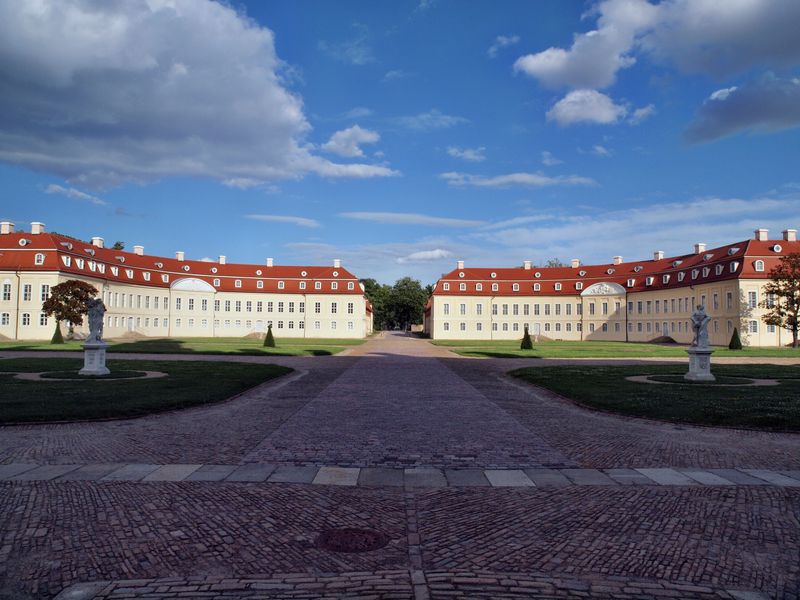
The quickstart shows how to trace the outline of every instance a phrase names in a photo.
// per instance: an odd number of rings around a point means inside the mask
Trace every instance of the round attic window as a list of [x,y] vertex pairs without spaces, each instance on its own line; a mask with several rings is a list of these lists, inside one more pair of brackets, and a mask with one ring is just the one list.
[[256,271],[256,275],[259,276],[263,275],[262,274],[262,269],[261,271],[260,269]]
[[634,272],[636,272],[637,273],[642,271],[643,269],[643,267],[641,266],[637,266],[635,267],[634,268]]
[[307,272],[305,271],[301,271],[301,273],[300,273],[302,277],[306,277],[307,276]]
[[497,276],[496,272],[492,272],[490,275],[491,278],[496,278]]
[[156,262],[155,265],[158,269],[163,268],[163,263],[161,262]]
[[616,271],[614,270],[616,269],[611,268],[607,269],[607,274],[611,275],[612,274]]
[[24,239],[24,238],[19,240],[19,245],[24,247],[25,246],[29,244],[30,244],[30,240]]
[[338,277],[339,273],[338,271],[333,271],[332,275],[334,276],[332,277]]
[[218,271],[217,267],[212,267],[211,270],[212,273],[217,273]]
[[541,277],[541,273],[539,272],[535,272],[534,275],[535,278],[539,278]]
[[464,278],[465,277],[465,273],[464,272],[460,272],[459,275],[460,278]]
[[778,244],[775,244],[772,248],[773,251],[777,253],[780,253],[782,250],[782,246]]
[[187,272],[191,269],[190,268],[189,265],[184,265],[183,268],[184,271]]
[[584,270],[580,270],[582,271],[579,271],[579,275],[582,276],[584,276],[588,273]]

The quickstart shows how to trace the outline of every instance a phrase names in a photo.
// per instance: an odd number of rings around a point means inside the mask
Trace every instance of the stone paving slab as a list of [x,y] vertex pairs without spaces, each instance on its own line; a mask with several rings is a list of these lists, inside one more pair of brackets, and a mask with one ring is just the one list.
[[274,465],[264,464],[247,464],[238,467],[229,475],[227,476],[226,481],[237,482],[264,482],[276,468]]
[[124,465],[117,463],[112,464],[90,464],[82,466],[75,470],[58,477],[58,481],[96,481],[117,470]]
[[534,487],[535,485],[522,470],[501,470],[487,469],[484,474],[493,487]]
[[434,468],[408,468],[404,470],[405,488],[425,487],[447,487],[447,481],[442,470]]
[[13,481],[48,481],[78,469],[81,465],[45,465],[18,474],[10,478]]
[[543,468],[539,469],[525,469],[526,474],[534,483],[538,487],[547,486],[560,487],[573,485],[573,482],[571,481],[556,469],[548,469]]
[[385,486],[402,487],[404,484],[404,472],[398,469],[386,468],[361,468],[358,480],[358,486]]
[[236,465],[225,465],[210,464],[200,466],[198,469],[188,475],[185,480],[190,481],[222,481],[232,473],[236,469]]
[[312,483],[319,485],[356,486],[358,483],[360,469],[344,467],[321,467],[318,472]]
[[706,469],[710,473],[715,474],[738,485],[764,485],[765,481],[755,477],[736,469]]
[[102,481],[139,481],[160,467],[160,465],[152,464],[127,464],[99,479]]
[[652,480],[633,469],[623,468],[614,468],[612,469],[604,469],[603,471],[612,479],[617,483],[621,485],[651,485],[655,484]]
[[490,486],[491,485],[483,470],[475,469],[449,469],[445,471],[445,476],[450,486],[455,487]]
[[10,464],[6,464],[0,465],[0,479],[8,479],[17,475],[36,468],[40,465],[29,463],[12,463]]
[[800,487],[800,480],[789,477],[776,472],[760,469],[744,469],[745,472],[757,478],[762,479],[773,485],[792,487]]
[[694,480],[674,469],[668,468],[636,468],[637,471],[661,485],[697,485],[697,481]]
[[143,481],[182,481],[203,465],[197,464],[174,464],[163,466],[143,478]]
[[734,483],[716,474],[704,471],[691,469],[680,469],[680,472],[701,484],[706,485],[734,485]]
[[581,485],[617,485],[617,482],[597,469],[560,469],[561,473],[576,484]]
[[287,483],[310,484],[313,482],[320,467],[312,466],[279,466],[268,480],[273,483]]

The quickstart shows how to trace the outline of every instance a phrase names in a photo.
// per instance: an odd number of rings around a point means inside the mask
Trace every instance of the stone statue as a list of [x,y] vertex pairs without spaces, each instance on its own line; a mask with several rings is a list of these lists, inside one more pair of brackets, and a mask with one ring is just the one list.
[[708,325],[712,318],[706,313],[703,305],[698,305],[693,313],[691,317],[693,332],[694,330],[694,339],[691,346],[699,348],[709,348]]
[[90,333],[85,343],[97,343],[102,342],[104,315],[106,310],[102,300],[98,298],[94,298],[87,302],[88,317]]

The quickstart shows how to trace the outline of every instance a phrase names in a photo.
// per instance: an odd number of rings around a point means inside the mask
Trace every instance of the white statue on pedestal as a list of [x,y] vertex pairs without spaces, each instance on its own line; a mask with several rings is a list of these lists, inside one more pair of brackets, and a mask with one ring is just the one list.
[[105,307],[101,299],[95,298],[87,302],[88,317],[90,333],[86,340],[87,343],[102,341],[104,314],[105,312]]
[[103,326],[105,307],[101,299],[95,298],[87,302],[87,309],[90,332],[84,343],[84,366],[78,373],[82,375],[106,375],[110,373],[109,369],[106,366],[106,352],[107,344],[102,341]]
[[716,380],[710,370],[711,362],[710,358],[714,350],[710,348],[708,333],[708,325],[712,318],[706,313],[704,305],[698,305],[691,317],[692,326],[694,333],[694,338],[690,347],[687,351],[689,355],[689,372],[683,377],[689,381],[712,382]]
[[702,305],[698,305],[691,317],[693,332],[694,330],[694,339],[691,346],[704,349],[709,347],[708,325],[712,318],[705,312],[705,307]]

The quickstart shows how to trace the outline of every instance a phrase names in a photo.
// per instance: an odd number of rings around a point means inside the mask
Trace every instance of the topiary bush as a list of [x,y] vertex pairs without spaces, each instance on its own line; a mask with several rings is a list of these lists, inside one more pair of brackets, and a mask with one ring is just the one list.
[[533,350],[533,344],[529,332],[528,327],[529,326],[525,325],[523,339],[522,337],[520,348],[522,350]]
[[272,331],[272,326],[273,325],[269,324],[267,333],[264,340],[263,347],[274,347],[276,346],[274,337]]
[[64,339],[60,327],[60,322],[56,322],[56,328],[51,340],[51,344],[65,344]]
[[730,350],[742,350],[743,348],[740,336],[738,330],[738,328],[734,328],[732,336],[728,346]]

